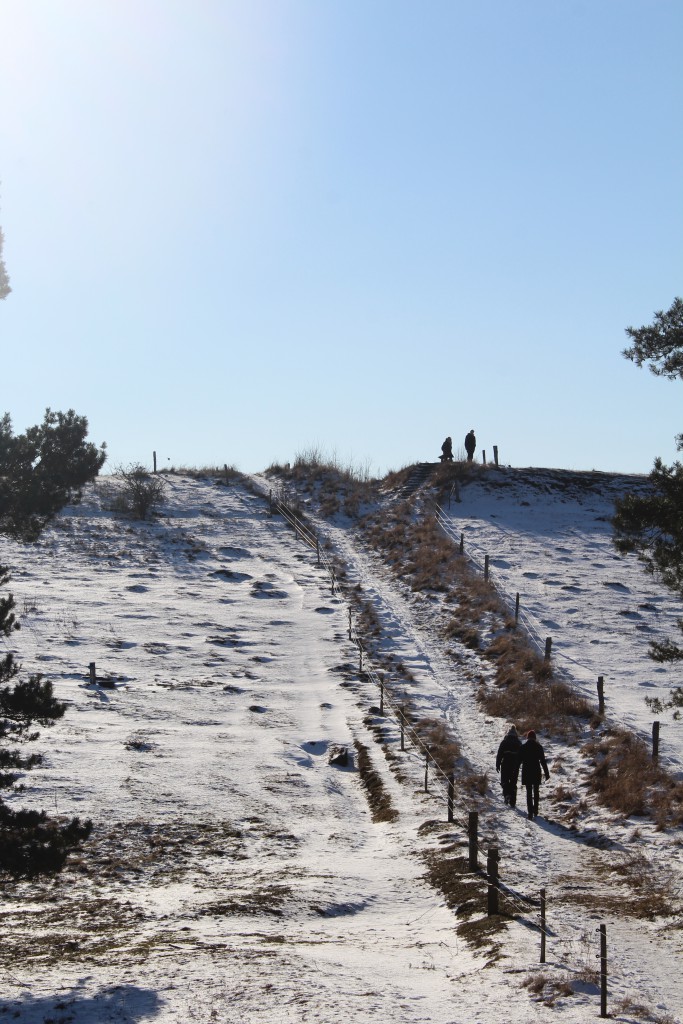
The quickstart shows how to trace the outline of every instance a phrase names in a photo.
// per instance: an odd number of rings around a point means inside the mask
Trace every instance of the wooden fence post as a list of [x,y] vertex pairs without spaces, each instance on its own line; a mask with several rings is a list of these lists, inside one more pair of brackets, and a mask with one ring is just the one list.
[[485,450],[482,450],[482,464],[485,465],[486,465],[486,454]]
[[541,940],[540,963],[546,963],[546,891],[543,887],[540,891],[541,902],[540,909],[541,931]]
[[331,570],[331,589],[333,596],[335,593],[335,572],[333,567]]
[[424,785],[424,789],[425,793],[429,791],[428,781],[428,777],[429,763],[430,757],[429,748],[426,749],[425,762]]
[[605,709],[604,694],[604,676],[599,676],[597,680],[597,687],[599,710],[599,714],[604,714]]
[[321,563],[320,552],[320,544],[319,539],[316,535],[316,548],[317,560],[317,564],[319,567]]
[[485,555],[484,572],[484,580],[487,581],[489,580],[489,555],[487,554]]
[[96,669],[96,662],[89,662],[89,680],[92,685],[97,684]]
[[383,675],[380,675],[380,714],[384,716],[384,679]]
[[153,451],[153,471],[156,475],[157,471],[157,455],[156,451]]
[[519,620],[520,602],[520,596],[519,592],[516,593],[515,608],[515,625],[517,625]]
[[498,457],[498,446],[494,444],[493,448],[494,458],[494,463],[497,468],[499,464]]
[[352,616],[351,607],[348,610],[348,639],[351,640],[352,638]]
[[405,707],[406,706],[402,705],[399,712],[400,724],[400,747],[401,751],[405,751]]
[[659,742],[660,722],[655,720],[652,727],[652,759],[654,763],[658,760],[659,752]]
[[449,823],[452,823],[454,819],[454,773],[450,772],[448,779],[447,812],[447,819]]
[[464,552],[464,533],[461,532],[459,549],[459,553],[462,555]]
[[601,1018],[607,1018],[607,950],[606,927],[603,923],[599,928],[600,934],[600,963],[601,961],[600,974],[601,1007],[600,1012]]
[[363,649],[359,641],[359,675],[363,675]]
[[552,638],[547,636],[545,643],[545,649],[544,658],[545,662],[550,661],[551,656],[552,642]]
[[478,871],[478,811],[469,811],[468,829],[469,861],[469,869],[472,871]]
[[226,487],[229,483],[229,475],[228,468],[227,464],[224,464],[224,470]]
[[498,868],[499,854],[497,848],[493,847],[488,849],[487,860],[487,873],[488,881],[487,906],[488,916],[498,915],[499,911],[498,888],[499,877]]

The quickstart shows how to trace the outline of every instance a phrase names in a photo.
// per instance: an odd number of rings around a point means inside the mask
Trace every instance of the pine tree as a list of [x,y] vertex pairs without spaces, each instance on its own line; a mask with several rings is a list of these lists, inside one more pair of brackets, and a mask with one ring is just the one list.
[[47,408],[42,424],[30,428],[22,435],[13,435],[11,417],[6,413],[0,420],[0,531],[26,541],[35,540],[50,520],[67,504],[80,499],[84,485],[96,477],[106,458],[106,446],[97,447],[87,440],[88,420],[71,410],[65,414]]
[[[13,810],[0,798],[0,872],[16,878],[28,878],[61,870],[70,851],[88,837],[92,829],[92,823],[75,818],[69,821],[60,821],[50,818],[45,811]],[[52,684],[37,674],[24,681],[0,686],[0,789],[9,789],[15,784],[21,771],[27,771],[43,760],[40,754],[23,755],[19,749],[4,746],[8,739],[18,742],[34,741],[40,736],[34,729],[34,725],[49,726],[64,715],[66,705],[54,697]],[[0,598],[0,635],[9,638],[19,626],[14,613],[15,603],[12,594]],[[0,662],[0,684],[11,683],[21,670],[10,651]],[[0,586],[5,586],[10,578],[6,567],[0,565]]]
[[[677,461],[668,468],[658,457],[649,478],[651,488],[647,494],[629,494],[617,502],[613,522],[615,547],[622,552],[636,552],[648,571],[657,574],[664,583],[683,598],[683,465]],[[628,327],[625,331],[633,342],[622,354],[640,366],[647,362],[654,374],[672,379],[683,379],[683,300],[676,298],[669,310],[656,312],[653,324],[638,328]],[[657,661],[683,661],[683,648],[672,639],[650,644],[650,655]],[[683,449],[683,433],[677,437],[678,449]],[[678,624],[683,632],[683,619]]]

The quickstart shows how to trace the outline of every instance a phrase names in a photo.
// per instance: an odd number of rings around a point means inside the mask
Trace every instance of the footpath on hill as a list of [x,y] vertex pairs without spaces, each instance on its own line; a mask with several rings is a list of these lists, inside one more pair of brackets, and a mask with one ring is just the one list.
[[[426,880],[420,826],[435,815],[428,798],[390,774],[367,729],[343,602],[332,596],[327,577],[264,502],[237,486],[219,487],[213,481],[170,477],[162,518],[151,524],[132,523],[111,512],[111,489],[101,484],[89,491],[83,504],[65,511],[34,547],[0,540],[0,561],[9,565],[23,629],[12,640],[25,672],[43,671],[69,706],[65,717],[36,743],[46,761],[23,779],[24,789],[8,798],[12,804],[94,819],[93,837],[55,881],[3,882],[0,915],[4,939],[0,968],[0,1018],[26,1024],[107,1021],[337,1022],[341,1020],[483,1024],[547,1021],[547,1006],[531,1001],[521,979],[535,966],[536,950],[514,939],[515,960],[483,971],[490,958],[458,939],[454,914]],[[364,743],[400,816],[394,823],[373,822],[357,771],[354,740]],[[567,1024],[582,1022],[595,993],[569,999],[560,1011]],[[352,758],[346,766],[330,763],[331,747],[347,748]],[[94,663],[98,684],[89,681],[89,664]]]
[[[444,637],[443,625],[451,613],[437,593],[414,593],[406,580],[396,579],[378,553],[368,549],[354,519],[339,513],[323,518],[307,488],[301,496],[306,516],[346,568],[346,592],[359,588],[381,625],[381,648],[413,678],[403,686],[418,714],[444,717],[449,723],[473,772],[489,778],[489,798],[482,828],[489,843],[500,849],[500,880],[514,892],[537,902],[541,888],[546,889],[552,909],[550,957],[555,968],[565,966],[576,991],[581,989],[583,974],[588,995],[595,980],[598,924],[607,923],[610,940],[610,985],[626,1006],[630,1001],[651,1007],[654,1020],[683,1009],[683,984],[668,968],[683,951],[681,924],[682,867],[680,830],[659,832],[647,820],[627,821],[593,805],[585,787],[585,762],[578,748],[562,746],[544,737],[553,777],[544,791],[540,818],[531,824],[520,806],[515,812],[503,806],[497,790],[494,754],[508,724],[485,715],[476,699],[477,680],[491,673],[491,667],[474,651]],[[589,545],[594,563],[605,557],[604,522],[611,495],[592,494],[583,515],[567,494],[562,501],[571,505],[570,526],[576,539]],[[527,960],[536,935],[522,922],[510,925],[505,942],[508,971]],[[550,795],[559,786],[584,795],[581,821],[570,827],[562,821]],[[493,505],[481,496],[464,503],[457,513],[473,533],[484,530]],[[552,535],[552,516],[544,516],[542,540],[536,533],[534,577],[543,574],[538,548],[562,546]],[[623,695],[630,693],[626,684],[611,695],[613,710],[623,718],[635,711]],[[412,757],[413,779],[419,787],[421,767],[418,758]],[[578,561],[574,567],[585,590],[589,576]],[[594,627],[598,636],[607,614],[603,601],[603,614]],[[538,618],[544,615],[540,596],[533,607]],[[502,567],[508,555],[498,547],[498,564]],[[514,533],[515,523],[506,515],[507,533]],[[507,905],[513,913],[520,910],[513,897]],[[515,494],[515,501],[524,503],[528,495]],[[534,914],[520,916],[533,925]],[[367,700],[377,702],[377,694],[368,693]],[[659,916],[664,906],[672,916]],[[622,594],[619,587],[604,589]]]

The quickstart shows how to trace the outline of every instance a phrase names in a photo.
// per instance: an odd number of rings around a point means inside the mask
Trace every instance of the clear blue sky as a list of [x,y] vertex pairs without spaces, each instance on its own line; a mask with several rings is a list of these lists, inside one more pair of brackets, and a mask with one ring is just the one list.
[[158,456],[160,465],[232,464],[251,472],[314,447],[375,472],[437,457],[446,433],[458,448],[472,426],[482,447],[510,464],[648,472],[655,457],[676,458],[674,436],[683,430],[683,383],[662,380],[622,359],[626,325],[641,326],[683,292],[683,4],[678,0],[181,0],[0,0],[0,219],[12,292],[0,306],[3,363],[0,411],[10,411],[17,432],[40,420],[46,406],[87,415],[93,441],[108,443],[111,467]]

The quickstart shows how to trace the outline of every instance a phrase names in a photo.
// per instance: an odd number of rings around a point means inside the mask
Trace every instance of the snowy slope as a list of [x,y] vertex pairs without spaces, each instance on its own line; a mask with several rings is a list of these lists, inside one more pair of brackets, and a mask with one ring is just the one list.
[[[163,519],[152,525],[129,523],[110,514],[95,487],[81,506],[67,510],[36,547],[0,540],[0,562],[10,564],[23,630],[12,640],[27,672],[43,671],[69,705],[66,717],[35,744],[48,755],[11,803],[94,818],[96,830],[83,855],[57,881],[4,887],[0,1020],[38,1021],[336,1021],[340,1019],[451,1022],[583,1021],[597,1015],[594,932],[598,921],[609,920],[612,979],[611,1008],[616,1020],[630,1021],[626,997],[649,1005],[654,1017],[673,1019],[683,1006],[683,987],[667,966],[681,953],[680,930],[584,908],[562,895],[599,874],[602,887],[618,890],[621,882],[608,874],[612,858],[642,849],[670,862],[680,838],[611,822],[602,813],[577,837],[546,821],[536,826],[493,805],[486,828],[502,849],[504,881],[533,899],[543,883],[555,894],[547,970],[556,978],[571,977],[575,994],[559,997],[552,1009],[533,999],[521,980],[538,972],[538,936],[529,913],[507,927],[506,955],[494,965],[458,938],[454,913],[424,879],[425,820],[440,821],[436,843],[463,845],[462,829],[444,822],[443,804],[421,790],[419,765],[406,753],[403,785],[391,773],[364,720],[377,696],[358,675],[343,600],[332,594],[326,573],[264,501],[237,485],[226,489],[206,480],[171,478]],[[444,658],[427,615],[361,546],[351,526],[325,524],[336,544],[382,608],[393,644],[410,658],[424,704],[452,721],[473,763],[489,769],[501,727],[481,716],[464,681]],[[367,746],[399,816],[395,823],[373,823],[355,766],[333,766],[326,755],[333,744],[353,748],[354,738]],[[87,679],[91,661],[116,688],[91,687]],[[470,539],[488,524],[472,505],[467,507]],[[588,841],[618,831],[616,851]],[[640,714],[635,697],[619,708],[619,715]],[[540,603],[528,612],[555,619]]]

